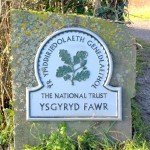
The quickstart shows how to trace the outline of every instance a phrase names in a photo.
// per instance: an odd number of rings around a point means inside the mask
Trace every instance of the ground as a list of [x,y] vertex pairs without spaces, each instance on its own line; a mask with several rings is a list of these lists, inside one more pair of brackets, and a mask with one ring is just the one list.
[[[143,121],[147,124],[145,125],[150,125],[150,20],[134,20],[132,24],[127,26],[129,27],[129,32],[137,39],[137,43],[138,43],[142,46],[137,46],[137,57],[138,65],[140,65],[140,70],[138,70],[137,75],[136,85],[137,89],[136,96],[137,103],[141,112]],[[148,132],[147,137],[150,141],[150,132]]]
[[[139,43],[137,46],[137,70],[136,89],[136,100],[139,107],[140,111],[141,112],[143,121],[147,124],[145,125],[150,125],[150,10],[150,0],[129,0],[128,10],[129,12],[129,19],[131,20],[131,24],[129,25],[128,26],[129,31],[136,39],[137,43]],[[147,136],[150,141],[150,130],[149,132],[147,130]]]
[[[142,116],[143,119],[146,124],[146,125],[150,125],[150,58],[150,43],[144,41],[138,40],[138,41],[143,47],[143,49],[140,49],[138,55],[138,57],[141,57],[141,73],[137,75],[137,88],[136,99],[141,112]],[[147,136],[150,141],[150,132],[148,132],[148,136]]]
[[132,21],[130,25],[128,25],[130,33],[132,34],[137,38],[139,38],[150,43],[150,20],[136,20]]

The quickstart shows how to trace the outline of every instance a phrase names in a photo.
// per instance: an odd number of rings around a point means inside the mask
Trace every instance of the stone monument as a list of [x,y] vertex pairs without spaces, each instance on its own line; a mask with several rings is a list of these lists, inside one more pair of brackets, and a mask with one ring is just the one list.
[[[125,29],[123,25],[116,24],[105,20],[92,17],[72,15],[65,15],[49,13],[14,10],[11,13],[11,25],[12,29],[11,36],[11,46],[13,58],[12,66],[13,78],[13,97],[15,101],[15,115],[14,119],[15,127],[15,150],[21,150],[25,144],[35,145],[39,141],[33,137],[31,133],[31,128],[35,136],[42,134],[49,134],[52,129],[56,128],[60,121],[65,121],[70,129],[74,129],[78,132],[82,132],[94,124],[99,132],[109,129],[114,132],[107,133],[120,140],[124,140],[132,137],[131,112],[131,99],[134,95],[135,89],[135,80],[136,74],[135,70],[136,60],[136,51],[133,44],[134,40]],[[33,124],[37,127],[34,129],[32,128]]]

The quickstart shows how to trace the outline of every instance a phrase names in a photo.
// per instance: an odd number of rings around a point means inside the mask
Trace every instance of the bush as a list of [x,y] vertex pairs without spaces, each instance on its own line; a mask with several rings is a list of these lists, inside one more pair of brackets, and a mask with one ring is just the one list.
[[99,141],[98,143],[98,138],[93,134],[87,131],[85,131],[82,135],[78,135],[76,139],[74,138],[76,137],[72,137],[67,134],[67,129],[66,124],[60,124],[60,125],[57,130],[53,132],[48,136],[44,135],[41,139],[41,144],[40,144],[37,146],[33,146],[25,145],[25,150],[59,150],[93,150],[97,150],[100,145]]

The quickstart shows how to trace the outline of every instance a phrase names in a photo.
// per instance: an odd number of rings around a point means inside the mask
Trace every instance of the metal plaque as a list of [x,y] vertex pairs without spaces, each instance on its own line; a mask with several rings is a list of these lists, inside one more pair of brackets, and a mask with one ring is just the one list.
[[38,82],[38,86],[31,88],[27,88],[26,92],[27,110],[27,120],[38,120],[36,121],[44,120],[42,121],[51,120],[64,120],[68,121],[73,120],[122,120],[121,87],[113,87],[108,85],[111,77],[113,68],[112,63],[112,59],[109,51],[106,45],[102,39],[97,35],[91,31],[83,28],[74,27],[68,28],[64,28],[54,33],[45,39],[43,43],[39,47],[35,60],[35,75]]

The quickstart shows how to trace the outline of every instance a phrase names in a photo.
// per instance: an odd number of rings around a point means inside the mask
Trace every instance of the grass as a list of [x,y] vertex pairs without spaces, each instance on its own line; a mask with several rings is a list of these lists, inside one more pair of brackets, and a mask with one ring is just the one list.
[[137,51],[137,61],[136,68],[138,77],[139,75],[143,75],[144,71],[143,73],[144,70],[143,69],[148,67],[149,62],[150,62],[148,58],[147,57],[148,53],[150,56],[150,43],[142,40],[141,39],[137,39],[137,43],[139,43],[142,47],[143,48],[139,48]]
[[136,8],[138,7],[130,6],[128,9],[129,13],[129,17],[131,21],[137,21],[141,20],[142,21],[146,20],[150,20],[150,6],[146,6],[139,8],[141,7]]
[[[127,150],[129,149],[134,150],[149,150],[150,148],[150,142],[148,142],[147,137],[147,133],[149,133],[150,135],[150,125],[146,125],[143,120],[141,114],[139,104],[138,106],[136,98],[133,98],[132,101],[132,117],[133,135],[133,141],[129,141],[129,143],[127,145]],[[150,61],[148,57],[149,54],[150,56],[150,43],[147,42],[140,39],[137,39],[137,41],[141,46],[142,44],[142,48],[137,49],[137,62],[136,64],[137,76],[143,76],[144,72],[144,71],[148,66]],[[140,84],[136,84],[136,92],[138,92]],[[132,144],[132,148],[130,147]],[[134,144],[133,142],[134,140]]]
[[[59,126],[58,129],[52,132],[48,136],[44,135],[40,138],[41,142],[39,142],[37,146],[24,145],[24,150],[149,150],[150,145],[149,144],[142,135],[145,134],[146,130],[145,126],[139,116],[137,117],[136,115],[136,121],[137,121],[135,126],[138,128],[141,128],[142,132],[141,133],[143,134],[137,133],[136,132],[136,136],[134,136],[133,140],[127,140],[123,142],[120,142],[112,140],[111,140],[108,135],[107,138],[104,138],[100,140],[96,135],[92,133],[87,130],[85,130],[82,134],[76,135],[78,137],[69,136],[67,132],[67,129],[65,124],[60,124],[60,128]],[[137,115],[139,115],[139,110],[137,110],[137,107],[135,107],[133,113]],[[142,128],[140,127],[142,124]],[[138,117],[138,121],[137,119]]]

